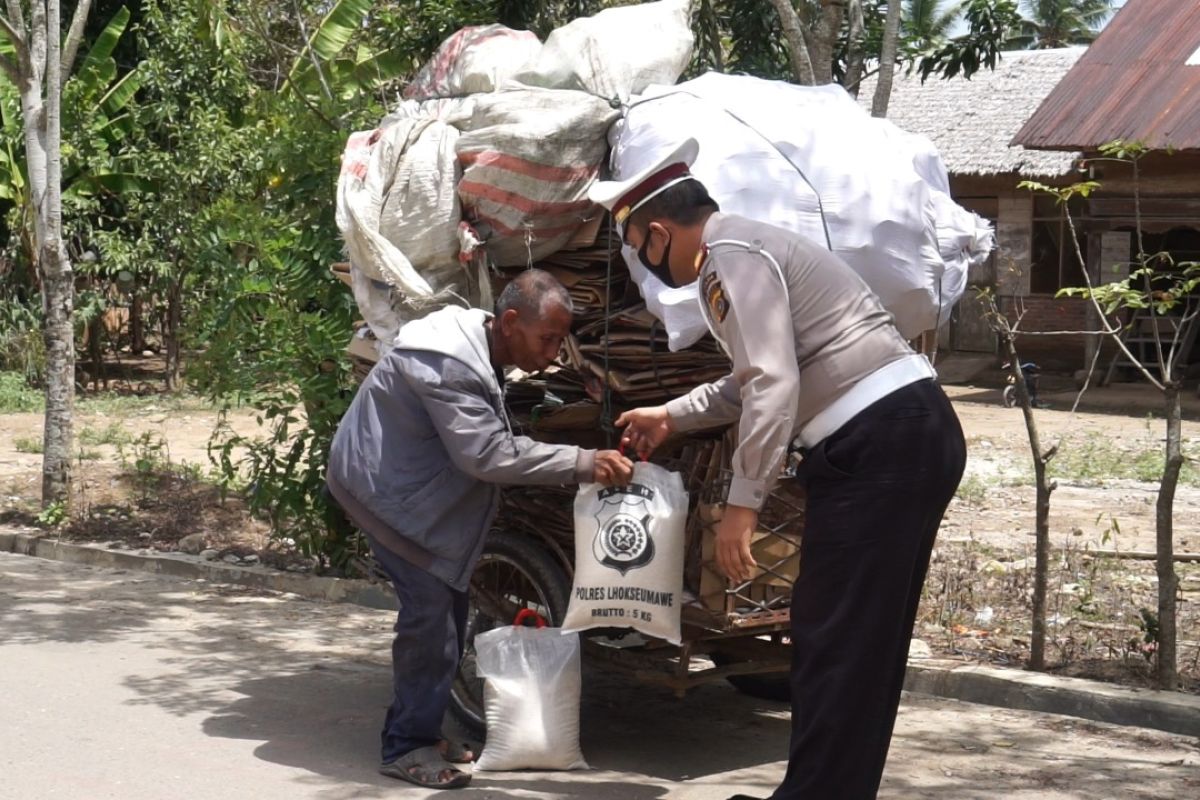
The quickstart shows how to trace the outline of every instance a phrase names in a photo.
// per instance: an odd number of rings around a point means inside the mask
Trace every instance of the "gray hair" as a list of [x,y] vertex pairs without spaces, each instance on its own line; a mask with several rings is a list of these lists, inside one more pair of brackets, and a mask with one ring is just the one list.
[[573,302],[567,289],[550,273],[540,269],[530,268],[520,274],[506,285],[495,303],[495,315],[500,316],[510,309],[515,309],[523,319],[541,319],[548,309],[555,306],[561,307],[573,315],[574,311]]

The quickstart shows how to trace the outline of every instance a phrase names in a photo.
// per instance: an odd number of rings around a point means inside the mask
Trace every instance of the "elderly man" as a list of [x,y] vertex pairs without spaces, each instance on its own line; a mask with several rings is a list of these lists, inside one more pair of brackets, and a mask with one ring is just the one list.
[[547,272],[529,269],[508,285],[497,300],[495,316],[478,309],[446,308],[404,326],[393,348],[370,373],[340,425],[331,449],[327,480],[331,493],[367,536],[376,559],[392,580],[400,605],[393,646],[394,696],[382,731],[382,773],[429,788],[458,788],[471,778],[449,762],[470,762],[472,754],[443,740],[440,730],[463,647],[469,580],[498,507],[501,485],[588,482],[619,485],[630,480],[633,464],[619,453],[543,444],[513,433],[504,407],[502,366],[513,365],[529,372],[545,368],[554,360],[572,322],[572,303],[566,290]]
[[909,640],[935,536],[965,466],[965,446],[959,422],[925,358],[912,352],[875,296],[845,263],[821,246],[783,229],[721,212],[689,170],[699,148],[689,139],[659,164],[626,181],[594,185],[591,198],[609,208],[645,267],[671,287],[698,281],[700,305],[711,330],[733,361],[731,375],[661,406],[628,411],[617,423],[627,428],[623,440],[645,455],[673,432],[736,423],[740,424],[726,508],[716,532],[716,561],[726,576],[741,582],[757,569],[749,547],[760,510],[795,440],[804,455],[801,472],[808,494],[799,574],[791,602],[792,668],[792,734],[788,771],[772,800],[868,800],[875,797],[884,767],[904,677]]

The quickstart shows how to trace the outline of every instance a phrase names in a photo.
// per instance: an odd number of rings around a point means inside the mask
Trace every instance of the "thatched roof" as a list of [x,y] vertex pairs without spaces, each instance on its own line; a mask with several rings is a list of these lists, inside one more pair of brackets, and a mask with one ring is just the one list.
[[[1080,153],[1035,151],[1008,143],[1084,51],[1084,47],[1049,50],[1005,52],[994,71],[982,69],[969,80],[958,78],[948,80],[932,77],[922,85],[918,74],[896,74],[887,117],[903,130],[928,136],[934,143],[951,175],[988,175],[1013,174],[1028,177],[1057,177],[1069,173]],[[869,110],[877,81],[872,77],[864,81],[858,97]]]

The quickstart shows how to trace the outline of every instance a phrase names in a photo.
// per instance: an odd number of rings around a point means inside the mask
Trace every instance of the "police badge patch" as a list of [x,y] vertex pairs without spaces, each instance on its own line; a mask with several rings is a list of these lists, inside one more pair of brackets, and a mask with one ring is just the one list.
[[612,487],[599,493],[601,507],[596,516],[598,531],[593,543],[593,554],[600,563],[625,575],[631,570],[644,566],[653,560],[655,550],[649,527],[652,518],[647,502],[654,499],[654,489],[638,484],[622,487]]
[[702,281],[702,293],[714,318],[719,322],[724,322],[729,310],[729,303],[720,281],[717,277],[715,272],[709,272]]

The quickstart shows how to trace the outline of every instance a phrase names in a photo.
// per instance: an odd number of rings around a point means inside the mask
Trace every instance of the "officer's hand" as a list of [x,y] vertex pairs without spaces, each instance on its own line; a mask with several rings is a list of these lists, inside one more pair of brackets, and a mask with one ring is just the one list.
[[726,505],[723,515],[716,528],[715,555],[717,567],[723,575],[736,582],[743,582],[752,578],[755,573],[757,566],[750,549],[752,534],[757,527],[758,515],[757,511],[742,506]]
[[608,486],[625,486],[632,480],[633,462],[616,450],[600,450],[595,455],[594,463],[593,482]]
[[631,447],[641,458],[646,458],[674,432],[674,427],[665,406],[659,406],[638,408],[626,412],[617,419],[616,426],[625,428],[621,441],[622,448]]

